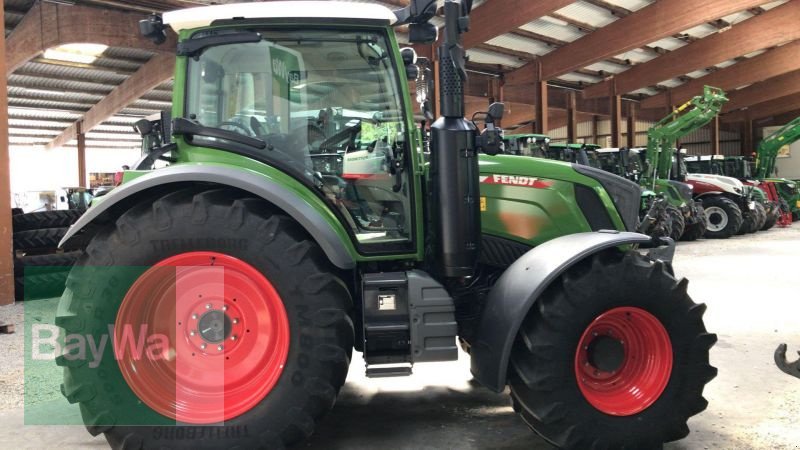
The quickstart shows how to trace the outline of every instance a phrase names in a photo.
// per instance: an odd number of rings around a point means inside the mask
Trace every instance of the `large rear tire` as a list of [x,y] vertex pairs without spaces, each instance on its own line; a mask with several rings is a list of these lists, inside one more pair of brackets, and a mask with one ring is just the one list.
[[739,207],[731,200],[722,196],[709,196],[702,199],[703,205],[707,218],[707,228],[705,234],[707,238],[725,239],[737,234],[742,226],[743,220],[742,213]]
[[547,289],[525,319],[512,350],[509,383],[515,408],[532,429],[557,447],[572,449],[605,448],[660,448],[662,443],[684,438],[688,433],[687,419],[705,409],[708,403],[702,396],[704,385],[716,376],[716,369],[709,365],[709,351],[717,336],[706,332],[702,319],[705,305],[693,303],[687,293],[685,280],[677,281],[664,264],[650,261],[636,253],[607,252],[591,258],[574,267]]
[[[331,409],[346,377],[353,344],[352,303],[348,290],[317,244],[294,222],[262,201],[228,189],[203,190],[185,189],[137,205],[95,236],[69,276],[55,322],[69,333],[100,336],[113,333],[101,361],[87,361],[65,355],[56,359],[65,368],[62,392],[71,403],[78,403],[87,428],[94,436],[102,432],[113,448],[280,448],[307,438],[322,415]],[[136,358],[114,344],[124,326],[131,324],[135,333],[143,323],[172,335],[169,359]]]

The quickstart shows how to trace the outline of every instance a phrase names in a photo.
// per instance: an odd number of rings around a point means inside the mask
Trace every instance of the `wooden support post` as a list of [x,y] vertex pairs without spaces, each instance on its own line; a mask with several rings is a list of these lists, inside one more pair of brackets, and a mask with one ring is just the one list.
[[627,121],[627,147],[630,148],[636,147],[636,126],[637,120],[638,104],[634,102],[629,102],[628,106]]
[[536,81],[534,84],[535,95],[536,99],[536,124],[535,133],[541,134],[545,134],[549,131],[548,118],[548,98],[547,85],[546,81]]
[[755,150],[753,139],[753,122],[749,117],[743,121],[741,128],[741,147],[740,152],[742,156],[751,156]]
[[717,114],[709,124],[710,130],[711,147],[713,155],[721,155],[720,144],[720,136],[719,117]]
[[567,91],[566,97],[567,115],[567,141],[570,143],[577,143],[577,119],[576,96],[574,91]]
[[611,147],[620,147],[622,141],[621,136],[621,123],[622,119],[621,112],[621,96],[614,93],[610,97],[610,110],[611,114],[610,118],[611,122]]
[[[12,236],[10,172],[8,126],[7,90],[5,32],[4,23],[0,23],[0,64],[2,64],[2,75],[0,75],[0,125],[0,175],[0,305],[6,305],[14,302],[14,281]],[[0,10],[4,9],[4,0],[0,0]]]
[[86,181],[87,177],[86,170],[86,143],[85,134],[83,128],[83,122],[81,121],[76,122],[77,128],[77,147],[78,169],[78,187],[86,188]]

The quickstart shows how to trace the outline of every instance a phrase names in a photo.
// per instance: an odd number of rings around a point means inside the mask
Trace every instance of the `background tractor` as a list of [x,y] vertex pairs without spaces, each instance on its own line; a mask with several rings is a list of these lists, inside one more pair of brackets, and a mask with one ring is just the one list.
[[755,214],[750,216],[757,219],[750,223],[743,223],[740,233],[771,229],[780,217],[780,211],[778,203],[769,200],[767,193],[759,187],[750,174],[750,162],[741,157],[735,157],[719,155],[706,155],[704,156],[687,156],[682,158],[685,167],[678,169],[690,174],[694,179],[698,179],[705,183],[714,183],[710,188],[718,191],[725,189],[732,195],[734,200],[738,200],[739,196],[744,196],[754,202]]
[[[765,190],[771,195],[777,194],[773,200],[780,202],[782,212],[791,214],[791,220],[800,220],[800,190],[797,182],[783,178],[772,178],[777,174],[775,163],[780,149],[786,145],[790,145],[800,139],[800,117],[798,117],[766,137],[760,142],[756,153],[755,176],[756,180],[765,185]],[[786,223],[786,217],[782,222]]]
[[[470,2],[446,0],[439,58],[440,117],[431,124],[429,165],[409,100],[407,80],[419,74],[413,49],[399,49],[392,27],[406,25],[411,42],[436,42],[435,1],[417,0],[394,12],[376,4],[321,2],[271,2],[222,5],[172,12],[142,22],[142,32],[160,43],[167,25],[179,34],[170,142],[150,151],[149,162],[168,156],[169,167],[125,172],[124,183],[95,203],[68,232],[61,246],[86,250],[71,272],[57,313],[56,323],[71,333],[94,336],[114,333],[102,359],[88,362],[67,353],[56,360],[64,369],[63,395],[79,407],[90,433],[103,433],[114,447],[277,448],[304,440],[334,403],[355,351],[362,352],[368,377],[410,376],[414,364],[457,359],[457,337],[468,351],[475,381],[498,393],[509,386],[514,405],[527,424],[552,444],[566,448],[657,446],[688,435],[687,419],[705,409],[702,389],[716,374],[707,357],[716,335],[707,333],[702,318],[705,307],[690,300],[686,281],[674,278],[669,261],[673,242],[615,230],[566,234],[538,244],[542,225],[537,208],[551,214],[548,203],[536,207],[529,198],[538,189],[553,189],[553,197],[586,195],[586,204],[599,209],[613,203],[624,219],[628,203],[638,204],[639,194],[603,172],[558,164],[551,177],[533,175],[531,165],[517,156],[500,155],[502,104],[488,107],[483,131],[464,118],[465,52],[460,42],[469,25]],[[169,344],[141,354],[121,345],[129,329],[157,331]],[[558,180],[577,173],[606,187],[612,198]]]

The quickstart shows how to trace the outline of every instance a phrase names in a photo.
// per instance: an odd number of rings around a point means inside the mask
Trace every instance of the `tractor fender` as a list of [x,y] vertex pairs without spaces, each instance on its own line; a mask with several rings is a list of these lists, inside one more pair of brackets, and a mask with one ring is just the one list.
[[484,310],[479,322],[476,336],[471,343],[471,372],[482,385],[497,392],[502,391],[506,384],[507,371],[512,347],[519,329],[528,312],[548,286],[574,264],[596,253],[610,248],[628,244],[643,244],[651,241],[650,237],[638,233],[604,230],[596,232],[578,233],[557,238],[531,249],[508,267],[489,293]]
[[59,247],[74,248],[78,242],[86,242],[98,228],[89,226],[101,216],[107,221],[122,214],[129,202],[136,201],[148,190],[169,184],[182,183],[212,183],[237,188],[251,193],[273,204],[295,220],[313,237],[333,264],[342,269],[351,269],[355,267],[355,259],[332,225],[312,205],[300,198],[291,190],[277,182],[256,172],[214,165],[175,165],[150,172],[120,186],[105,195],[101,201],[91,207],[70,228],[59,244]]

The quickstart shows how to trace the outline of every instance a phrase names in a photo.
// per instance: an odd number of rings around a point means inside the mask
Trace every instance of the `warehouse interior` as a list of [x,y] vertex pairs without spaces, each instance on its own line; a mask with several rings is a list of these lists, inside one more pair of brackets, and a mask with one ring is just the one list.
[[[638,148],[648,146],[648,129],[703,91],[706,84],[724,90],[727,101],[709,123],[681,137],[677,145],[688,156],[753,157],[761,141],[800,115],[800,0],[526,0],[473,0],[469,31],[463,34],[468,79],[464,87],[465,118],[485,112],[491,103],[502,102],[506,108],[499,124],[506,134],[547,134],[550,143],[593,144],[601,148]],[[14,304],[15,288],[12,210],[28,213],[61,208],[58,198],[71,193],[115,188],[119,174],[142,157],[142,138],[132,127],[140,120],[172,109],[178,35],[168,30],[165,43],[157,44],[139,34],[139,22],[151,14],[193,7],[240,3],[248,0],[0,0],[5,19],[0,55],[5,74],[0,83],[0,149],[0,308]],[[675,266],[678,276],[701,277],[692,297],[718,295],[716,284],[724,285],[724,296],[737,305],[734,326],[715,315],[711,322],[723,342],[718,358],[732,370],[741,351],[761,351],[800,335],[791,325],[798,307],[777,300],[795,296],[789,272],[776,275],[764,266],[797,267],[798,236],[790,218],[788,226],[771,230],[777,241],[762,232],[753,240],[679,242]],[[524,426],[509,425],[510,404],[483,390],[475,401],[466,399],[473,381],[458,378],[469,370],[463,358],[446,372],[459,386],[453,389],[389,381],[376,392],[359,373],[354,385],[344,389],[344,413],[312,439],[309,448],[373,448],[386,442],[377,430],[407,420],[396,412],[382,418],[370,418],[357,407],[371,397],[386,410],[398,401],[438,427],[470,437],[467,445],[433,429],[401,445],[399,435],[390,437],[394,448],[553,448],[543,440],[531,443]],[[668,448],[696,448],[700,445],[723,448],[785,448],[800,435],[774,436],[790,429],[800,396],[795,380],[779,373],[764,382],[782,401],[767,398],[761,406],[776,423],[750,436],[740,431],[749,416],[730,405],[689,424],[704,430],[691,441]],[[731,344],[730,335],[748,332],[745,302],[737,298],[733,278],[754,278],[764,289],[746,286],[739,296],[762,296],[776,318],[772,323],[759,312],[753,320],[759,330],[749,350],[742,341]],[[760,362],[747,365],[735,379],[723,377],[722,386],[712,389],[716,399],[731,403],[744,378],[760,379],[762,369],[777,372],[768,353],[769,370]],[[800,140],[782,149],[775,162],[775,177],[800,181]],[[101,438],[89,438],[66,428],[56,433],[65,448],[105,447]],[[435,61],[439,43],[409,44],[407,25],[395,29],[401,47],[411,46],[419,56]],[[341,432],[350,420],[364,420],[374,429],[368,436],[353,437]],[[408,0],[348,0],[381,5],[393,10],[409,6]],[[454,416],[453,421],[438,421],[431,405],[441,401]],[[22,425],[22,419],[6,411],[0,400],[0,421]],[[444,0],[439,0],[439,7],[431,22],[442,30]],[[413,400],[400,400],[391,393],[416,390]],[[756,409],[754,397],[768,394],[760,391],[743,397],[743,402]],[[712,261],[725,267],[726,279],[708,268]],[[438,118],[440,85],[431,94]],[[493,430],[486,435],[470,425],[472,420]],[[0,315],[0,327],[22,317]],[[724,308],[724,302],[701,299],[713,307]],[[11,430],[0,432],[0,442],[11,438]],[[725,434],[725,419],[738,431]],[[22,439],[37,440],[34,427]],[[720,254],[730,251],[737,258],[717,259]],[[412,423],[398,428],[413,434]],[[424,376],[436,380],[435,369]],[[344,442],[331,447],[329,440]],[[441,69],[437,60],[433,74]]]

